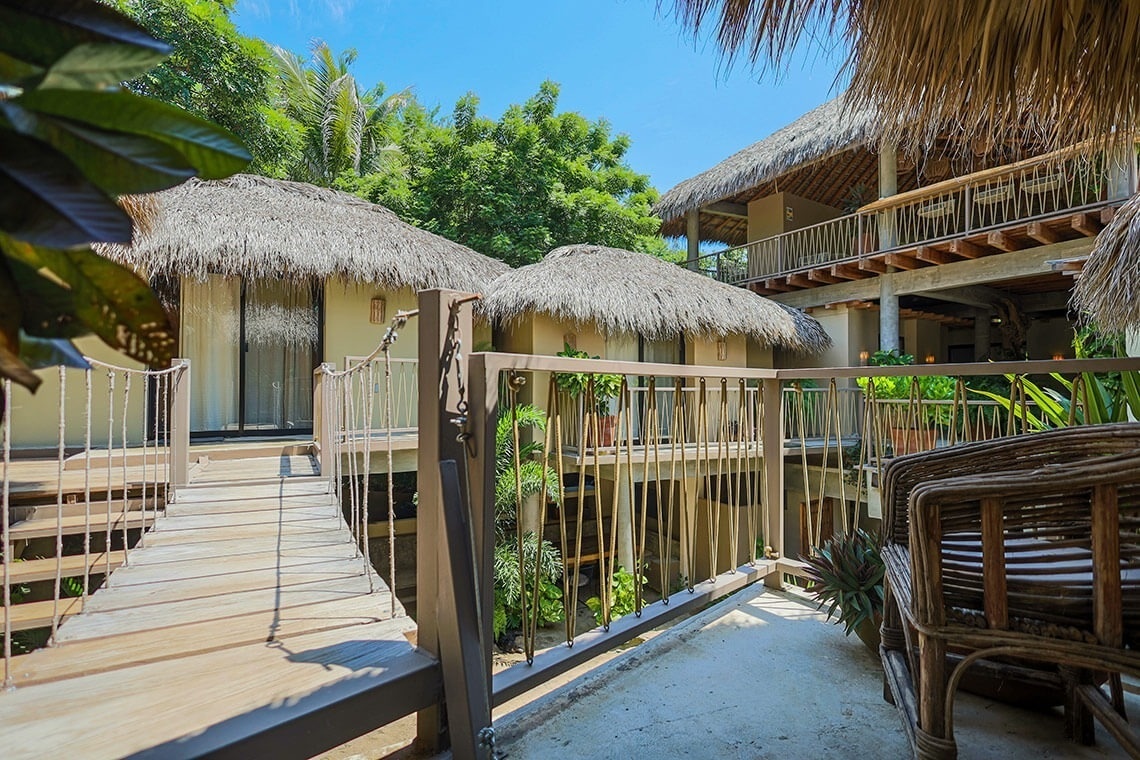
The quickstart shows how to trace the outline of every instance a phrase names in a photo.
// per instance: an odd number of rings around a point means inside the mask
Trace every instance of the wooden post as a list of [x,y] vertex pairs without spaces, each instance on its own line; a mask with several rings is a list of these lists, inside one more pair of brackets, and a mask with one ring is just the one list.
[[[455,350],[468,351],[472,343],[472,310],[470,301],[452,309],[453,304],[469,294],[444,290],[428,290],[419,292],[418,384],[419,388],[418,418],[419,422],[417,540],[417,608],[418,646],[433,657],[440,657],[439,625],[437,601],[441,592],[441,554],[444,550],[443,502],[439,466],[442,461],[466,462],[465,448],[457,438],[460,428],[454,423],[460,416],[460,390],[470,378],[466,367],[457,366]],[[438,752],[447,748],[447,736],[441,710],[438,706],[418,712],[417,745],[426,752]],[[467,507],[467,496],[464,492],[463,503]]]
[[325,408],[326,378],[326,370],[332,368],[328,363],[322,363],[319,369],[314,371],[313,394],[313,437],[317,450],[318,466],[322,475],[327,477],[329,472],[328,468],[329,458],[328,447],[332,445],[332,439],[326,434],[324,427],[326,420]]
[[498,375],[487,369],[486,354],[475,354],[470,359],[469,410],[469,483],[471,502],[470,507],[474,536],[476,584],[480,613],[485,674],[489,685],[492,678],[493,583],[495,464],[495,437],[499,408],[499,393],[500,387]]
[[438,463],[443,505],[440,574],[448,578],[448,582],[441,583],[438,601],[440,646],[445,696],[447,700],[452,756],[455,760],[474,760],[487,751],[478,734],[491,726],[490,685],[482,649],[481,623],[472,551],[471,529],[475,524],[470,520],[456,461],[449,460]]
[[188,485],[190,446],[190,411],[191,371],[190,360],[183,358],[174,358],[170,366],[183,366],[185,370],[175,375],[171,396],[169,457],[171,457],[170,467],[171,487]]
[[[768,518],[763,528],[765,543],[773,549],[780,558],[784,558],[785,540],[784,532],[785,528],[784,459],[782,451],[784,438],[781,382],[776,379],[769,378],[762,381],[763,414],[760,423],[764,474],[764,502],[767,506]],[[776,588],[782,588],[782,576],[779,570],[765,578],[765,585]]]
[[699,256],[700,230],[699,232],[699,209],[694,209],[686,212],[686,226],[687,258],[686,267],[691,270],[697,270],[697,260]]

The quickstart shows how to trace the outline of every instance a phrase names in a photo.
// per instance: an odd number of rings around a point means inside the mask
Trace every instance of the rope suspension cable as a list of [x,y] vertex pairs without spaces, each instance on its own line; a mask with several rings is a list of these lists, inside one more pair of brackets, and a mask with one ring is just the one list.
[[110,585],[111,561],[111,551],[113,537],[112,516],[112,458],[111,454],[113,445],[114,427],[114,402],[115,376],[114,372],[108,369],[107,373],[108,381],[108,429],[106,461],[107,459],[105,490],[106,502],[106,532],[104,556],[105,560],[105,584]]
[[[129,502],[128,457],[127,453],[128,441],[128,417],[131,386],[131,374],[124,372],[124,389],[121,428],[122,426],[121,441],[122,451],[121,460],[122,482],[122,528],[124,559],[124,566],[128,565],[129,555],[128,524]],[[146,530],[144,525],[142,530]]]
[[59,605],[62,588],[63,533],[62,529],[63,515],[63,478],[66,438],[66,378],[64,366],[60,365],[58,369],[59,394],[58,413],[58,439],[56,487],[55,576],[54,580],[52,618],[49,645],[55,646],[57,633],[60,620]]
[[81,611],[85,612],[87,600],[90,592],[91,548],[91,485],[90,481],[91,459],[92,386],[91,379],[92,371],[89,365],[84,371],[85,391],[84,474],[84,569],[82,602],[84,607]]
[[11,588],[11,571],[13,543],[10,539],[10,516],[9,512],[10,486],[9,472],[11,455],[11,380],[5,378],[2,382],[2,398],[0,398],[0,437],[2,437],[2,455],[3,477],[0,486],[0,528],[3,534],[2,556],[3,566],[3,601],[5,613],[3,624],[3,649],[4,669],[3,688],[6,690],[12,687],[11,667],[12,651],[11,643],[12,635],[12,619],[8,612],[12,609]]

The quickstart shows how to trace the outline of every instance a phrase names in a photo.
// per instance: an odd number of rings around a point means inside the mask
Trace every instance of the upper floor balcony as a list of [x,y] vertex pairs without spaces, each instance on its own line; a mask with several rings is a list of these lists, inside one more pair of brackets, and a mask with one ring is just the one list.
[[1079,145],[1017,162],[957,177],[875,201],[850,214],[698,257],[696,269],[725,283],[747,286],[765,295],[865,278],[895,270],[910,270],[1071,240],[1094,237],[1136,188],[1133,152],[1127,151],[1111,153],[1099,146]]

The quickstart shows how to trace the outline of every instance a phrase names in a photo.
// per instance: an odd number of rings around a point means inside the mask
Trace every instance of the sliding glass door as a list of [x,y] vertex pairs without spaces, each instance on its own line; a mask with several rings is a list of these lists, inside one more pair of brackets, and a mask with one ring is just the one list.
[[312,375],[320,354],[320,292],[308,284],[272,279],[253,281],[212,275],[202,282],[187,280],[182,283],[182,351],[192,362],[191,431],[202,434],[253,434],[302,433],[312,431]]

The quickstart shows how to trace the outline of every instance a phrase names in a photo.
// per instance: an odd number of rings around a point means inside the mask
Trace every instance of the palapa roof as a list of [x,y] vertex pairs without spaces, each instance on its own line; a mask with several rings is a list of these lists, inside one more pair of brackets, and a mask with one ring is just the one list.
[[1140,326],[1140,195],[1136,195],[1118,210],[1109,224],[1101,231],[1076,283],[1072,301],[1082,320],[1096,325],[1101,330],[1115,332]]
[[672,0],[680,23],[697,33],[710,29],[727,57],[744,56],[761,67],[785,68],[803,42],[828,45],[839,35],[847,45],[847,61],[840,76],[850,76],[850,91],[858,105],[879,109],[883,115],[879,136],[885,143],[927,148],[947,126],[974,138],[985,136],[991,143],[1020,142],[1027,128],[1051,150],[1114,133],[1131,134],[1140,127],[1140,3],[1078,0],[983,0],[927,3],[814,0]]
[[[663,220],[662,234],[683,236],[685,228],[684,218],[687,212],[720,201],[742,203],[778,191],[773,181],[782,177],[779,188],[838,207],[853,185],[866,184],[877,190],[877,154],[865,147],[874,127],[874,115],[869,111],[849,108],[843,95],[818,107],[767,137],[741,150],[709,169],[680,183],[665,193],[652,211]],[[713,214],[701,213],[701,238],[735,244],[745,242],[747,220]],[[848,151],[854,151],[840,162],[823,162]],[[781,177],[793,171],[799,176]],[[811,171],[816,164],[823,171]]]
[[644,253],[585,244],[560,247],[549,253],[541,262],[515,269],[497,278],[484,294],[483,307],[490,317],[506,322],[522,320],[532,313],[540,313],[580,326],[593,324],[608,334],[633,333],[649,339],[665,339],[683,334],[693,337],[710,337],[737,334],[751,336],[764,345],[812,353],[824,350],[831,342],[816,319],[739,287],[733,287]]
[[204,278],[209,273],[253,277],[325,278],[333,276],[390,287],[445,288],[477,292],[510,267],[460,244],[405,223],[389,210],[344,192],[296,182],[239,174],[223,180],[205,181],[195,179],[153,195],[156,207],[131,246],[101,246],[103,252],[152,276],[162,274]]

